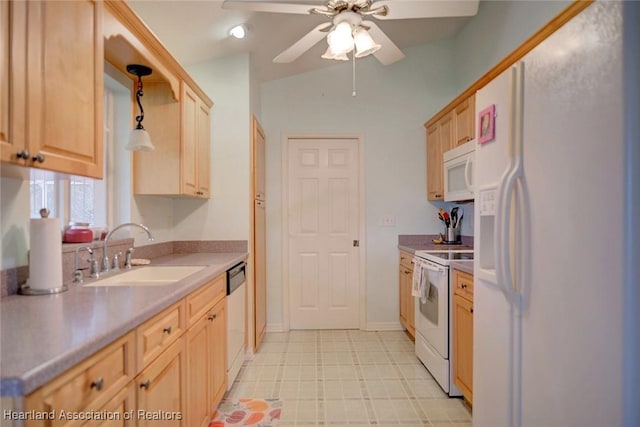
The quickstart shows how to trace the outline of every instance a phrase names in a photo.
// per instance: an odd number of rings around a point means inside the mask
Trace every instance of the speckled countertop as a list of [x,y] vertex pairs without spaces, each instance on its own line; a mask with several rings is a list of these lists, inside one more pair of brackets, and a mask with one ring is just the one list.
[[72,284],[66,293],[48,296],[24,296],[16,295],[4,298],[0,301],[0,396],[15,396],[26,395],[139,325],[165,308],[176,302],[247,257],[247,252],[228,252],[224,253],[200,253],[169,255],[153,259],[153,265],[205,265],[204,269],[172,285],[128,287],[121,286],[107,287],[86,287]]
[[462,244],[456,245],[452,245],[436,244],[432,242],[433,239],[437,239],[439,235],[398,235],[398,249],[414,254],[416,250],[454,250],[469,249],[473,250],[473,237],[462,236]]
[[469,261],[451,261],[450,264],[450,268],[462,271],[472,275],[474,274],[473,269],[474,263]]

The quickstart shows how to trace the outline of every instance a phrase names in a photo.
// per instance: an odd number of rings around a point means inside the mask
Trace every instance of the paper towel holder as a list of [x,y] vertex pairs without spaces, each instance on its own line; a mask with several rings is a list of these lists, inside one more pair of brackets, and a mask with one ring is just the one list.
[[[61,287],[46,289],[33,289],[29,287],[28,282],[21,286],[18,290],[18,294],[23,295],[47,295],[56,294],[64,292],[68,290],[68,286],[64,283]],[[39,211],[41,218],[48,218],[49,214],[49,209],[44,208]]]

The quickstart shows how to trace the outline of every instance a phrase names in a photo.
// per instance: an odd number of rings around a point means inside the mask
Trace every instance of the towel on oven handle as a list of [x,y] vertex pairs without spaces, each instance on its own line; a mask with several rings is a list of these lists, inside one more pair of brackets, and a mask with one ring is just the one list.
[[427,265],[421,258],[415,257],[413,259],[414,267],[412,281],[412,297],[420,297],[422,303],[425,303],[428,295],[427,288],[427,283],[430,286],[428,278],[428,272]]

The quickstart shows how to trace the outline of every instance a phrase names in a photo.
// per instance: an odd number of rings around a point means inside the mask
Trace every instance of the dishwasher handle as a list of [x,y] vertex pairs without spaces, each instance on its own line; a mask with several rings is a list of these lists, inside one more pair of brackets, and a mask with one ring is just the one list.
[[229,295],[236,289],[241,286],[245,282],[246,278],[246,263],[243,261],[233,267],[227,271],[227,295]]

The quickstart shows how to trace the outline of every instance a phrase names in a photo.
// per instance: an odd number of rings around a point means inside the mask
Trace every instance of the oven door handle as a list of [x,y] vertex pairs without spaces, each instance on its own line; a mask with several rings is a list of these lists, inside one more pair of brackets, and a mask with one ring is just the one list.
[[422,268],[425,268],[430,271],[437,272],[443,274],[445,273],[445,269],[436,267],[430,265],[426,265]]

